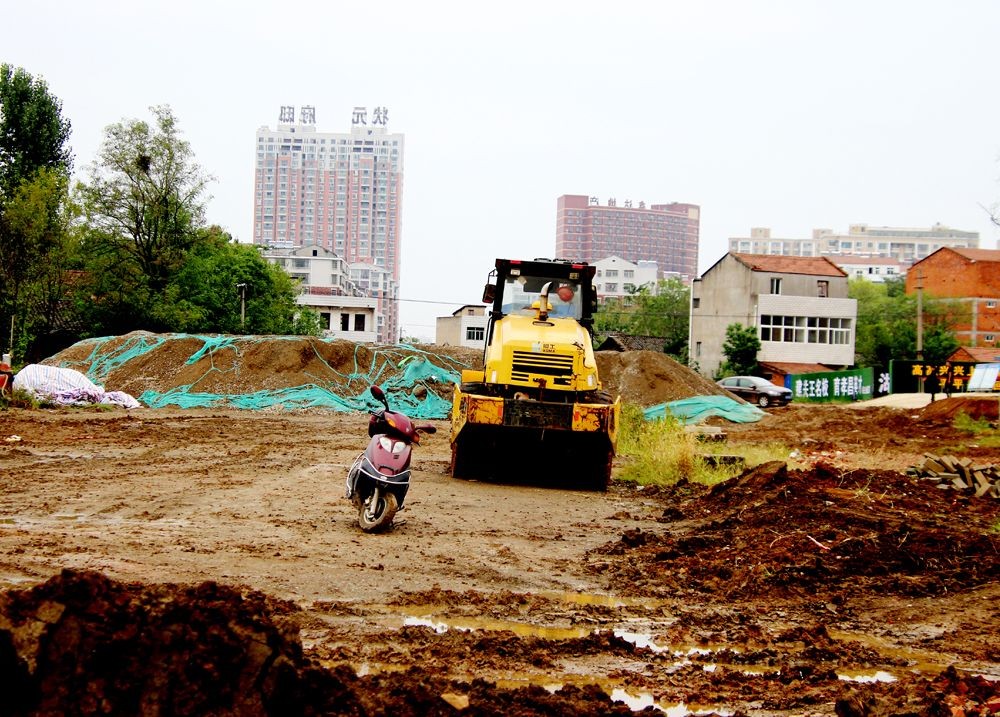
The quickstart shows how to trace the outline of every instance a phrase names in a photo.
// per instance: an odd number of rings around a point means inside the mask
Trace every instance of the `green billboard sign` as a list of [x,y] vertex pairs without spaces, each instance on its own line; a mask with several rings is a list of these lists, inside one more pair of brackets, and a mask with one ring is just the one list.
[[868,368],[791,375],[788,385],[793,393],[793,400],[801,402],[826,402],[866,400],[874,398],[874,370]]

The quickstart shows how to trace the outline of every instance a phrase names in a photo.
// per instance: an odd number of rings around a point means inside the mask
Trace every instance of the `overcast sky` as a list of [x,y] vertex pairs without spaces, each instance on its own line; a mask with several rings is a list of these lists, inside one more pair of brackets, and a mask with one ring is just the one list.
[[495,257],[526,258],[553,255],[557,196],[577,194],[649,203],[688,202],[702,206],[699,272],[723,256],[730,236],[748,236],[751,227],[770,227],[776,237],[806,238],[814,227],[846,232],[849,224],[927,228],[935,222],[980,233],[982,248],[996,248],[999,233],[986,210],[1000,200],[1000,3],[995,0],[769,1],[466,2],[331,2],[35,0],[7,4],[0,15],[0,59],[45,80],[73,127],[71,142],[79,171],[94,160],[106,126],[129,118],[150,119],[149,106],[170,105],[201,166],[214,177],[207,219],[250,242],[255,133],[262,124],[275,128],[281,105],[314,106],[318,132],[348,132],[354,106],[387,107],[389,131],[406,135],[402,235],[401,324],[404,334],[433,338],[435,317],[477,301]]

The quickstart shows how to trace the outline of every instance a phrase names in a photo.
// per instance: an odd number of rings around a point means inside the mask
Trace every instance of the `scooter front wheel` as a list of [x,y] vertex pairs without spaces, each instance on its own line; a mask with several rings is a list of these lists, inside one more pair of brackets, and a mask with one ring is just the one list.
[[359,528],[368,533],[381,531],[389,527],[398,509],[398,503],[395,495],[387,491],[379,491],[377,497],[374,496],[360,505],[358,517]]

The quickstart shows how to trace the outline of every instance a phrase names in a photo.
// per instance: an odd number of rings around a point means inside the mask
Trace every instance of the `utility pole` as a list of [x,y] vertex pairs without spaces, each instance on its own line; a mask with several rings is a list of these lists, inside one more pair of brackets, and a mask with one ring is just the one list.
[[241,282],[236,285],[240,291],[241,307],[241,330],[245,330],[245,300],[246,290],[247,284]]
[[918,362],[923,360],[923,328],[922,305],[923,276],[922,269],[918,269],[917,275],[916,292],[916,308],[917,312],[916,325],[916,354]]

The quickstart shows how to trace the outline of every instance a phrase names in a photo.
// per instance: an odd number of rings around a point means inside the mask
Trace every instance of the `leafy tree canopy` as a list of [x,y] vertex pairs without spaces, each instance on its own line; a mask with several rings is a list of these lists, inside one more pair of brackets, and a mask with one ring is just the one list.
[[[65,224],[61,219],[67,198],[66,190],[73,157],[67,144],[71,124],[61,116],[61,102],[52,95],[43,81],[34,78],[22,69],[3,64],[0,68],[0,324],[4,329],[0,334],[0,348],[14,350],[15,355],[24,356],[36,333],[46,331],[44,315],[35,304],[45,292],[45,287],[36,285],[44,276],[47,281],[59,280],[55,273],[61,268],[59,251],[63,248]],[[14,347],[8,346],[11,326],[14,330]]]
[[[917,304],[915,296],[905,294],[903,280],[892,280],[884,283],[874,282],[859,277],[849,280],[848,296],[857,300],[858,309],[855,339],[856,365],[863,367],[872,366],[887,367],[892,359],[917,359]],[[922,303],[923,325],[923,358],[929,362],[939,364],[944,362],[959,345],[954,335],[953,326],[968,319],[968,309],[958,302],[936,299],[927,296]]]
[[70,122],[62,117],[62,103],[50,93],[45,82],[32,76],[22,69],[4,63],[0,67],[0,206],[13,196],[22,182],[32,179],[40,169],[54,170],[68,176],[72,169],[72,154],[68,144],[71,128]]
[[689,331],[690,290],[679,278],[658,281],[656,295],[652,294],[646,287],[641,287],[623,301],[611,301],[601,306],[595,316],[595,334],[618,332],[636,336],[655,336],[664,338],[663,351],[686,362]]
[[132,264],[154,295],[162,292],[183,261],[186,251],[193,246],[199,229],[204,225],[205,192],[210,179],[195,162],[190,144],[181,138],[177,122],[168,106],[151,107],[154,118],[153,124],[135,119],[108,126],[97,160],[89,168],[90,182],[79,184],[78,190],[95,249]]
[[761,343],[757,335],[756,327],[745,327],[737,322],[726,326],[726,338],[723,344],[723,353],[726,359],[720,370],[721,376],[732,375],[750,375],[755,373],[758,367],[757,355],[761,347]]

